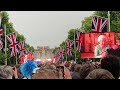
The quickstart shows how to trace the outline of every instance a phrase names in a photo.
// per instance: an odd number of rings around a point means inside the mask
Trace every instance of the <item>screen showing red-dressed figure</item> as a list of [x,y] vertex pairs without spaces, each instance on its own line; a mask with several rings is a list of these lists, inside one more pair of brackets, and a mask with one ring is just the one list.
[[82,33],[82,38],[84,39],[82,39],[81,58],[101,58],[101,54],[107,50],[108,49],[114,46],[115,45],[120,45],[120,40],[117,39],[117,36],[120,36],[120,33],[110,32],[106,32],[108,33]]

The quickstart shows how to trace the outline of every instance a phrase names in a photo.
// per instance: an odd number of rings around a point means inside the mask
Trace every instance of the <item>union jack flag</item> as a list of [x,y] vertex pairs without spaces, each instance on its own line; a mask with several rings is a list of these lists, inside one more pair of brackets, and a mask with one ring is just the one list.
[[1,36],[3,35],[3,31],[4,30],[0,29],[0,51],[3,47],[2,39]]
[[93,16],[92,19],[92,32],[107,32],[107,26],[108,20],[104,18],[95,16]]
[[68,56],[72,56],[72,51],[71,53],[72,49],[72,46],[74,42],[73,42],[69,40],[67,40],[67,54]]
[[24,46],[24,41],[21,41],[18,46],[19,46],[20,56],[20,57],[24,55],[25,54],[24,51],[25,51]]
[[19,51],[17,45],[18,47],[18,41],[16,41],[16,33],[9,33],[11,34],[7,35],[7,38],[10,43],[9,48],[13,49],[12,50],[11,52],[11,56],[15,56],[18,55],[16,54],[20,52]]
[[77,36],[76,43],[77,41],[77,49],[80,53],[81,47],[81,42],[82,44],[81,38],[81,34],[80,36],[81,32],[76,32]]
[[58,62],[60,59],[60,54],[58,53],[56,53],[54,57],[55,58],[55,62]]
[[28,48],[26,49],[25,50],[25,54],[31,53],[30,52]]
[[64,58],[64,49],[62,48],[59,53],[61,59],[63,60]]

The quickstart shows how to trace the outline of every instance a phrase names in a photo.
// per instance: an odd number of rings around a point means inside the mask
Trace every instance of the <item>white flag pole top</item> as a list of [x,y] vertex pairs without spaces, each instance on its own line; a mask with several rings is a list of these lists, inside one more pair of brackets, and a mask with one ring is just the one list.
[[108,11],[108,19],[109,31],[110,33],[110,11]]

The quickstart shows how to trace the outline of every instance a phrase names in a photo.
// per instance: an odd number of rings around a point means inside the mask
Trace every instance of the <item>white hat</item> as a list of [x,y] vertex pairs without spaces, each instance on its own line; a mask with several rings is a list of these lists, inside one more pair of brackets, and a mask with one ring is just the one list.
[[35,68],[32,73],[36,73],[36,69],[37,70],[41,68]]
[[98,38],[98,42],[100,42],[102,38],[106,38],[105,37],[104,35],[100,35]]

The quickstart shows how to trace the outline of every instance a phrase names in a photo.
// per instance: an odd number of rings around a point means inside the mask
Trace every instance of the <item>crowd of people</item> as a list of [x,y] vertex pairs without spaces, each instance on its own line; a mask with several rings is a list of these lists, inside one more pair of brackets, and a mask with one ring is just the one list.
[[120,79],[120,48],[119,47],[115,48],[107,49],[107,51],[106,52],[102,54],[102,58],[99,59],[99,61],[90,61],[92,60],[85,62],[80,62],[70,61],[66,61],[59,63],[55,63],[47,62],[41,63],[38,65],[33,61],[35,60],[27,60],[25,63],[16,65],[15,66],[5,65],[0,66],[0,79]]

